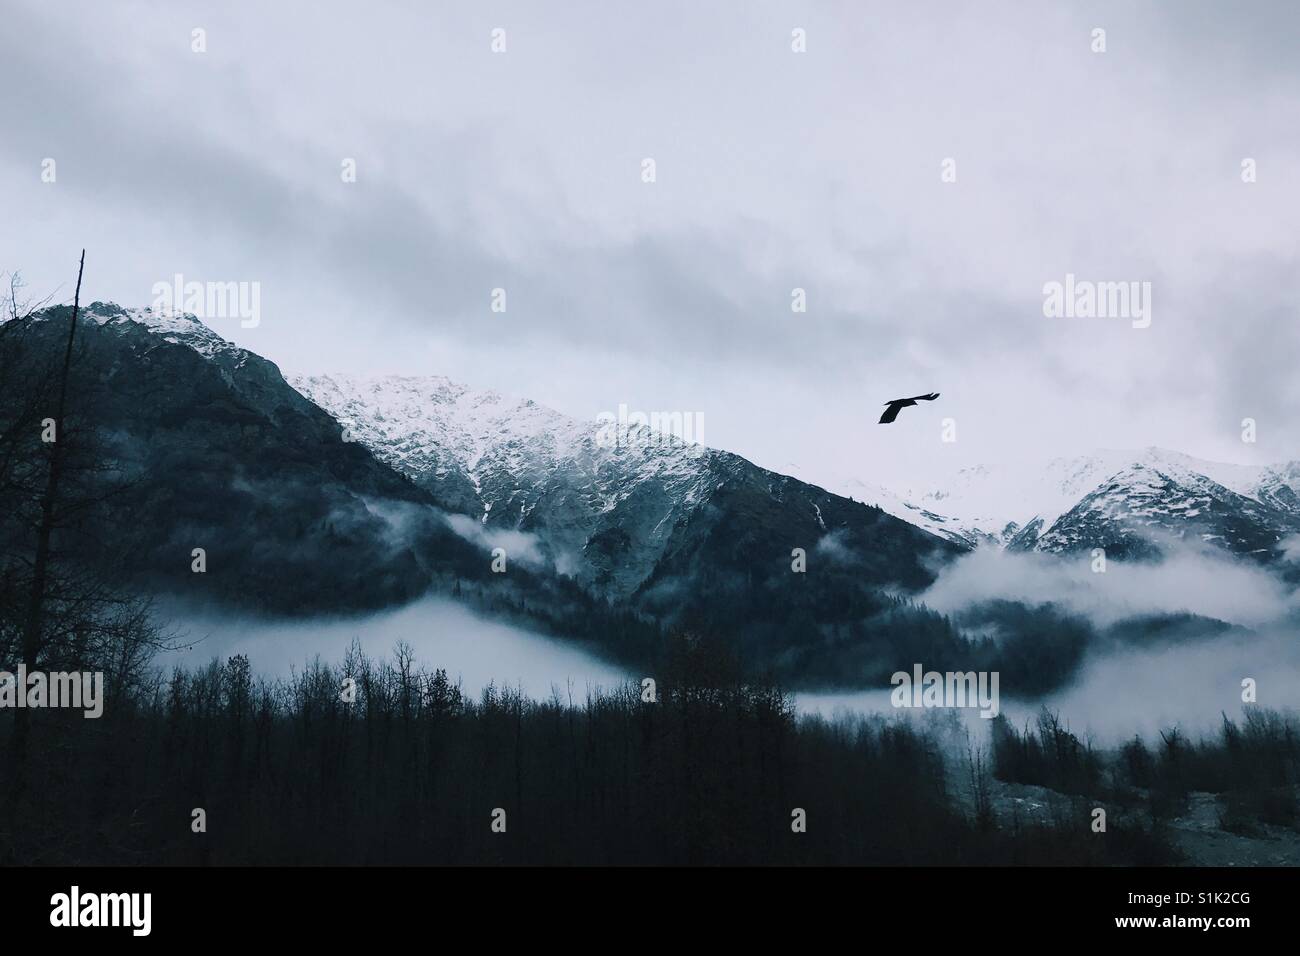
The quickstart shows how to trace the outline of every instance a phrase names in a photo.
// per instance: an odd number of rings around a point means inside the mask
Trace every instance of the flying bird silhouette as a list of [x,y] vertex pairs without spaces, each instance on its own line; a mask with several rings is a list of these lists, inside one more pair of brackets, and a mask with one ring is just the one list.
[[908,398],[895,400],[885,403],[886,408],[878,423],[883,424],[892,423],[897,417],[902,408],[916,405],[918,401],[931,401],[939,398],[939,393],[931,393]]

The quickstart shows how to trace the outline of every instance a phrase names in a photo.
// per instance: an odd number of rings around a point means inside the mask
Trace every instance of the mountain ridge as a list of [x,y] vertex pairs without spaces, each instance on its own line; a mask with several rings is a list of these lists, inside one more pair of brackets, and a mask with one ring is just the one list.
[[[1300,534],[1300,463],[1292,461],[1265,465],[1246,465],[1211,461],[1154,446],[1134,451],[1103,450],[1086,455],[1051,459],[1042,469],[1012,469],[981,465],[958,471],[949,484],[901,492],[849,479],[837,486],[934,532],[968,544],[1059,553],[1075,549],[1121,545],[1120,552],[1152,554],[1159,548],[1130,547],[1146,528],[1149,536],[1215,542],[1238,555],[1278,555],[1291,535]],[[1152,482],[1157,482],[1168,506],[1162,516],[1153,511]]]
[[[620,597],[632,594],[650,579],[657,561],[671,550],[671,537],[696,510],[714,499],[721,486],[735,482],[772,495],[789,496],[806,513],[808,529],[782,553],[831,533],[821,513],[832,492],[759,467],[733,453],[689,443],[639,425],[618,428],[610,423],[582,422],[527,399],[510,399],[491,391],[479,392],[445,377],[301,375],[289,377],[292,385],[329,412],[382,459],[485,525],[546,532],[558,567],[573,569],[581,581]],[[658,544],[637,551],[627,539],[629,534]]]
[[[115,519],[134,523],[114,555],[81,554],[151,592],[290,617],[373,609],[437,592],[577,642],[614,659],[644,667],[663,651],[670,630],[707,636],[751,669],[793,682],[852,687],[884,677],[924,648],[955,663],[991,652],[968,643],[946,618],[911,602],[961,548],[874,508],[758,466],[734,454],[656,436],[639,426],[608,437],[601,423],[576,422],[534,402],[475,392],[444,377],[388,380],[376,395],[317,381],[308,389],[328,405],[356,397],[359,404],[330,411],[289,384],[275,364],[218,336],[197,320],[94,302],[80,314],[74,393],[90,428],[106,440],[104,460],[135,479],[132,493],[115,504]],[[29,359],[52,368],[72,310],[62,305],[26,323]],[[190,568],[194,547],[206,548],[206,572]]]
[[[643,426],[625,427],[608,448],[608,424],[580,421],[532,400],[474,388],[445,376],[290,375],[283,380],[338,421],[345,439],[362,443],[393,469],[432,490],[442,506],[489,526],[531,531],[545,523],[555,568],[613,596],[629,596],[648,580],[662,551],[630,554],[624,534],[652,535],[678,527],[691,510],[707,501],[734,461],[759,469],[739,456],[656,433]],[[1105,546],[1129,556],[1156,554],[1149,538],[1181,539],[1219,547],[1260,560],[1272,560],[1300,530],[1300,461],[1255,466],[1210,461],[1151,445],[1137,451],[1109,449],[1049,460],[1039,471],[983,465],[960,469],[949,483],[898,490],[862,481],[821,482],[791,466],[784,475],[813,489],[867,503],[908,524],[961,547],[985,546],[1056,553]],[[247,366],[270,362],[222,338],[193,316],[160,314],[96,301],[84,310],[93,322],[131,336],[145,332],[166,343],[187,346],[219,369],[225,378],[270,407],[283,399],[274,388],[257,388]],[[1154,499],[1164,495],[1169,506],[1158,515]],[[537,508],[555,512],[543,521]],[[758,469],[771,478],[782,473]]]

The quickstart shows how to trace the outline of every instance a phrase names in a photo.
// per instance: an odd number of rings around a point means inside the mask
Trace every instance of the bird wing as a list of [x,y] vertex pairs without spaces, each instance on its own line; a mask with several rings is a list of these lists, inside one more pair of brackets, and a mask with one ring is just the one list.
[[888,404],[878,423],[892,423],[897,417],[904,403],[900,401],[886,403]]
[[930,393],[916,396],[906,400],[911,402],[922,401],[933,401],[939,397],[939,393]]

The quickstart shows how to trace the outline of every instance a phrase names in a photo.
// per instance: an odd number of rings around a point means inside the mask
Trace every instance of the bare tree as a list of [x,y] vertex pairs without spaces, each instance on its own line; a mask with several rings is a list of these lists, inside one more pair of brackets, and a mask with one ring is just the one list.
[[[157,648],[168,644],[155,625],[151,605],[128,591],[95,537],[122,517],[109,501],[122,490],[114,478],[115,466],[99,441],[94,416],[94,397],[86,391],[91,377],[73,373],[79,353],[80,294],[86,257],[83,249],[66,336],[57,322],[63,310],[42,311],[19,303],[21,281],[11,274],[5,320],[0,323],[0,383],[7,398],[0,416],[0,670],[20,664],[30,673],[41,669],[103,671],[107,703],[126,694],[141,676]],[[29,708],[16,708],[10,744],[10,784],[5,806],[12,810],[27,787],[33,715]]]
[[58,382],[58,395],[53,427],[54,440],[50,444],[46,485],[40,501],[41,517],[38,529],[28,616],[24,629],[22,647],[23,662],[30,668],[35,669],[41,642],[41,627],[45,603],[51,540],[55,519],[55,504],[57,500],[64,461],[62,435],[66,419],[67,393],[77,326],[80,292],[84,270],[85,252],[83,248],[80,261],[78,276],[65,352]]
[[[43,430],[52,426],[51,441],[44,442],[47,446],[44,487],[39,496],[39,519],[25,616],[21,632],[20,661],[28,671],[36,671],[42,643],[44,619],[50,581],[50,551],[64,462],[63,434],[66,417],[68,379],[70,374],[79,308],[79,298],[84,268],[85,253],[83,248],[79,265],[77,285],[62,366],[57,381],[57,398],[54,417],[41,420]],[[11,746],[12,750],[13,788],[10,793],[15,799],[22,794],[26,783],[27,756],[31,716],[29,708],[16,708]],[[11,275],[10,296],[10,322],[19,323],[15,277]],[[23,447],[27,442],[13,442],[14,447]],[[25,693],[26,687],[18,687],[18,693]]]

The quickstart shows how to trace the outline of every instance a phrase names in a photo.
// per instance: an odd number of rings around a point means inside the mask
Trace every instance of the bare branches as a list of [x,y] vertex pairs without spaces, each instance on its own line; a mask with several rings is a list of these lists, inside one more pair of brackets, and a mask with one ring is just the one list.
[[0,300],[0,312],[4,313],[0,321],[0,335],[6,333],[9,322],[21,322],[30,318],[36,313],[49,306],[54,297],[52,293],[40,299],[24,298],[22,290],[26,288],[26,284],[17,270],[9,273],[0,273],[0,281],[5,281],[8,287],[8,291],[4,298]]

